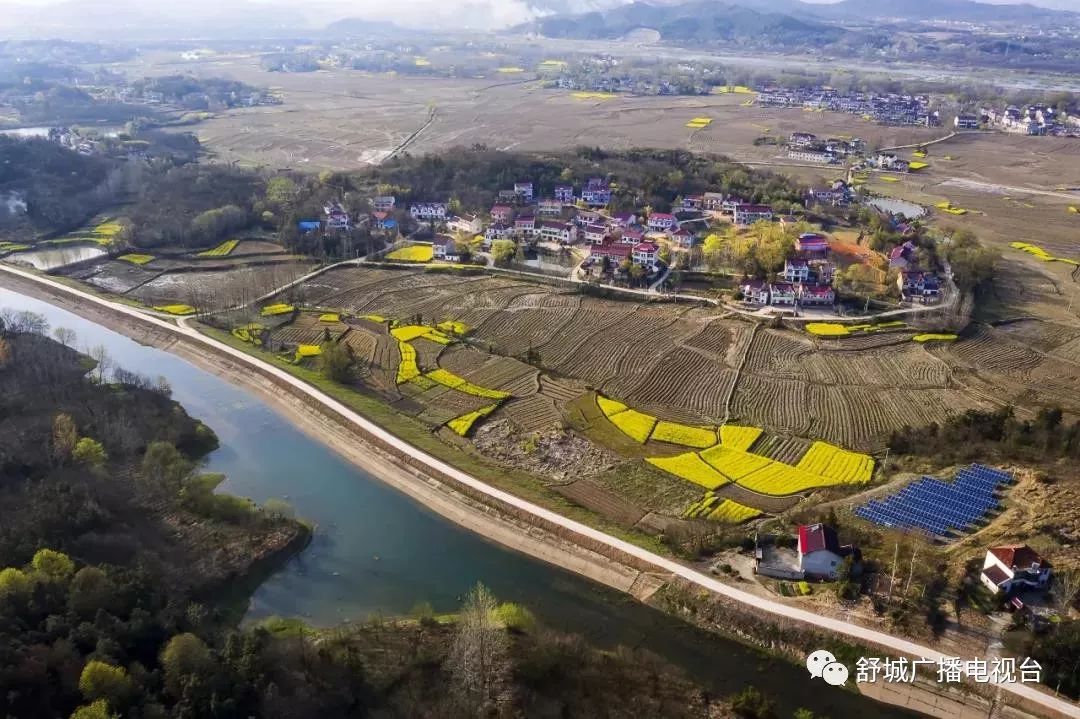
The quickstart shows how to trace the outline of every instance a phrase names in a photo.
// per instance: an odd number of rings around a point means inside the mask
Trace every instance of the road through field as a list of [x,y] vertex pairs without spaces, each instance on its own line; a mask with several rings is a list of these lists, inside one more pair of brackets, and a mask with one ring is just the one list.
[[[285,371],[237,349],[201,334],[182,319],[174,324],[147,314],[138,309],[114,302],[35,274],[0,264],[0,271],[47,286],[54,291],[73,296],[172,333],[178,333],[274,378],[349,421],[364,433],[412,457],[435,472],[445,476],[478,493],[563,529],[575,535],[623,553],[705,589],[761,611],[859,640],[899,654],[927,659],[935,662],[948,659],[942,652],[882,632],[786,605],[725,584],[692,568],[570,519],[487,484],[419,450],[342,404]],[[1002,690],[1064,716],[1080,717],[1080,706],[1054,696],[1031,685],[1016,683],[997,683]]]

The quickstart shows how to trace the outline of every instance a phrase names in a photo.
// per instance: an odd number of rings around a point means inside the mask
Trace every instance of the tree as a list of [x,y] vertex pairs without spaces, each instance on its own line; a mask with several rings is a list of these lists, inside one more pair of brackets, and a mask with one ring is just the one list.
[[31,561],[31,566],[38,572],[54,580],[66,581],[74,573],[74,562],[65,554],[49,549],[41,549],[36,552]]
[[180,696],[187,681],[190,677],[206,672],[212,667],[213,659],[207,646],[199,637],[190,633],[182,633],[173,637],[162,651],[161,661],[164,672],[166,690],[174,696]]
[[75,331],[69,328],[63,327],[56,327],[53,331],[54,338],[64,346],[69,347],[74,344],[76,337]]
[[55,417],[53,425],[51,452],[53,460],[57,465],[62,465],[70,460],[78,440],[77,428],[71,416],[62,412]]
[[734,714],[745,719],[774,719],[776,716],[774,703],[760,692],[756,687],[748,686],[732,699],[732,709]]
[[319,360],[320,371],[328,379],[341,383],[349,383],[352,378],[351,369],[354,359],[347,344],[329,341],[322,344]]
[[194,470],[194,465],[171,444],[163,441],[154,441],[147,446],[141,465],[140,476],[143,481],[156,486],[163,487],[172,492],[179,492],[184,483]]
[[103,700],[113,707],[121,706],[125,704],[132,691],[132,683],[124,668],[112,665],[102,661],[91,660],[84,667],[79,680],[79,688],[85,698],[90,701]]
[[297,192],[296,184],[290,178],[282,176],[276,176],[267,182],[266,195],[266,201],[271,205],[278,208],[286,206],[295,199]]
[[1053,578],[1053,597],[1056,608],[1063,618],[1067,618],[1080,594],[1080,570],[1074,569],[1058,571]]
[[10,345],[6,339],[0,337],[0,369],[5,368],[10,361],[12,356]]
[[493,688],[500,668],[504,667],[508,656],[508,647],[506,634],[496,621],[497,600],[485,586],[479,583],[468,593],[460,615],[457,631],[447,659],[447,664],[455,689],[474,715],[483,714],[482,709],[494,698]]
[[501,266],[509,264],[516,254],[517,248],[516,243],[511,240],[495,240],[492,245],[491,249],[491,253],[494,263]]
[[81,617],[93,618],[99,610],[108,608],[115,591],[115,587],[106,573],[97,567],[89,566],[80,569],[73,577],[69,588],[68,601],[69,608]]
[[76,463],[84,465],[92,469],[101,469],[105,464],[107,460],[107,455],[102,444],[96,440],[88,437],[83,437],[78,440],[72,453],[72,458]]
[[32,587],[32,583],[29,577],[22,570],[15,568],[5,568],[0,571],[0,599],[7,597],[22,597],[28,595]]
[[104,383],[112,366],[112,361],[104,345],[97,345],[89,349],[89,355],[95,362],[94,372],[95,378],[98,383]]
[[119,716],[109,711],[108,703],[103,699],[99,699],[89,704],[78,707],[71,715],[69,719],[118,719]]

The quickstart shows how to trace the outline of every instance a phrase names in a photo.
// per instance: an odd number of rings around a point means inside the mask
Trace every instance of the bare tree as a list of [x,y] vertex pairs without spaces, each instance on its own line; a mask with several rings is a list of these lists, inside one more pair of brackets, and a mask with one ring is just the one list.
[[95,361],[94,377],[96,382],[101,383],[105,382],[112,367],[112,360],[107,351],[107,348],[103,345],[97,345],[90,348],[88,352],[89,356]]
[[1067,618],[1080,593],[1080,570],[1072,569],[1062,571],[1055,574],[1053,580],[1053,593],[1055,606],[1063,618]]
[[447,666],[452,677],[455,688],[471,716],[483,715],[494,700],[499,678],[507,666],[509,646],[506,633],[498,623],[495,616],[497,601],[490,591],[479,582],[468,594],[461,612],[456,636],[447,659]]
[[53,331],[54,338],[64,346],[69,347],[73,345],[76,339],[76,334],[74,330],[64,327],[56,327]]

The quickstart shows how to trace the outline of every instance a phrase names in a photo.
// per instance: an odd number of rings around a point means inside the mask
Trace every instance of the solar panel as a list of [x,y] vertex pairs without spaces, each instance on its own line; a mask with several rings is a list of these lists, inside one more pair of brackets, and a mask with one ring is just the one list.
[[854,510],[856,515],[882,526],[897,527],[919,530],[942,536],[947,535],[950,531],[965,532],[985,520],[988,514],[1000,508],[1000,501],[996,493],[1004,485],[1010,484],[1014,479],[1009,473],[982,465],[975,464],[959,469],[950,483],[934,477],[925,476],[911,483],[889,496],[879,499],[870,500]]

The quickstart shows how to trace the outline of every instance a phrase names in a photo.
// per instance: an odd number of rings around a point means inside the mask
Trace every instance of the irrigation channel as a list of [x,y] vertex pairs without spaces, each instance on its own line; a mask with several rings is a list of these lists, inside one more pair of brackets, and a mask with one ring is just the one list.
[[317,525],[312,545],[256,589],[248,611],[248,621],[272,615],[300,617],[315,625],[331,626],[344,621],[408,613],[419,602],[429,602],[437,612],[455,610],[469,587],[481,580],[502,600],[523,603],[548,627],[582,635],[598,647],[640,646],[660,655],[715,692],[726,696],[752,684],[776,700],[780,716],[790,716],[799,706],[836,719],[848,717],[908,717],[916,715],[810,679],[804,668],[764,655],[737,642],[709,635],[616,591],[495,544],[448,521],[358,469],[298,429],[257,398],[168,352],[147,346],[48,303],[0,288],[0,307],[44,314],[52,327],[64,326],[76,331],[78,349],[104,345],[116,365],[154,377],[164,376],[172,387],[174,399],[217,432],[222,446],[207,458],[205,470],[227,474],[222,490],[261,502],[273,497],[287,500],[299,516]]

